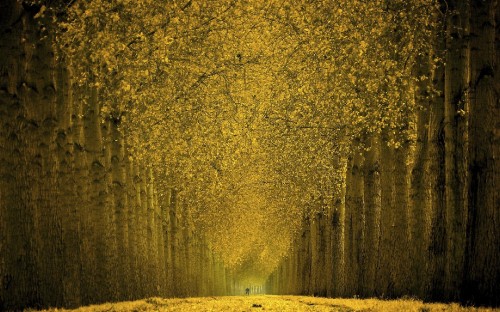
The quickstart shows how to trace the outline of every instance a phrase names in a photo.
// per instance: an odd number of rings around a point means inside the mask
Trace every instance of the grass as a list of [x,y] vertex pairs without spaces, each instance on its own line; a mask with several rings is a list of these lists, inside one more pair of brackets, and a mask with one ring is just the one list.
[[[255,296],[236,296],[214,297],[184,298],[173,298],[169,299],[159,298],[151,298],[134,301],[111,303],[81,307],[72,311],[82,312],[93,311],[111,312],[118,311],[190,311],[236,311],[240,312],[275,311],[340,311],[344,312],[353,311],[382,311],[393,312],[407,311],[422,312],[445,311],[455,312],[476,311],[480,312],[495,311],[500,311],[500,309],[467,307],[460,306],[459,304],[427,303],[417,300],[408,299],[394,300],[366,299],[339,299],[299,296],[285,296],[257,295]],[[70,311],[62,309],[50,309],[45,311]]]

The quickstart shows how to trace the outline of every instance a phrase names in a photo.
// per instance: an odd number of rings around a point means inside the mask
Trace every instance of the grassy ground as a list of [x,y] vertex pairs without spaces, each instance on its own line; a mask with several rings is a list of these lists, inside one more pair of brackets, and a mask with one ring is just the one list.
[[[314,297],[294,296],[278,296],[260,295],[258,296],[238,296],[172,299],[152,298],[129,302],[109,303],[78,308],[72,311],[82,312],[91,311],[193,311],[237,311],[241,312],[276,311],[340,311],[344,312],[351,311],[413,311],[417,312],[446,311],[460,312],[465,311],[500,311],[500,309],[490,309],[484,308],[462,307],[456,304],[425,303],[414,300],[394,300],[388,301],[373,299],[331,299]],[[57,311],[53,309],[45,311]]]

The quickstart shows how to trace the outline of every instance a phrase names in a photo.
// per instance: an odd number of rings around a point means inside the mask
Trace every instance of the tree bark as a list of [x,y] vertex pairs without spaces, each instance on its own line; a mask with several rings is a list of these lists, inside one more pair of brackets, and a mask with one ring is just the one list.
[[408,251],[409,245],[409,232],[408,225],[409,203],[409,177],[408,160],[409,154],[408,143],[404,142],[401,146],[394,151],[394,180],[395,200],[393,228],[393,237],[398,238],[394,241],[395,247],[393,258],[394,260],[394,291],[393,296],[398,297],[408,294],[410,290],[408,287],[411,282],[409,276],[409,255]]
[[464,288],[463,293],[463,301],[470,301],[477,304],[500,305],[500,259],[498,246],[500,246],[500,218],[499,181],[500,173],[498,157],[500,151],[499,128],[500,113],[499,100],[500,89],[497,75],[499,75],[499,37],[497,25],[499,12],[497,0],[471,1],[471,86],[469,132],[470,144],[469,156],[470,166],[470,178],[468,216],[466,244]]
[[111,208],[108,185],[106,163],[106,157],[103,144],[103,136],[100,117],[100,105],[98,99],[98,90],[90,86],[89,94],[90,93],[87,116],[85,122],[85,146],[88,153],[87,158],[91,182],[89,190],[89,200],[91,204],[90,211],[90,232],[86,233],[91,237],[90,243],[93,256],[95,256],[95,263],[92,271],[95,275],[95,285],[90,285],[89,291],[92,302],[104,302],[112,298],[113,288],[112,280],[109,279],[112,275],[110,259],[114,257],[110,254],[112,242],[110,240],[110,228],[111,224],[109,217]]
[[126,300],[131,298],[130,285],[131,275],[129,262],[130,258],[129,241],[129,225],[128,221],[129,217],[129,205],[127,187],[125,152],[125,143],[123,130],[119,128],[119,120],[113,119],[108,122],[110,128],[111,150],[112,191],[114,202],[114,216],[116,232],[116,246],[117,254],[122,256],[115,257],[116,261],[117,283],[120,288],[119,297],[120,300]]
[[446,227],[447,239],[445,279],[445,286],[446,300],[455,301],[459,299],[463,275],[465,242],[465,219],[467,207],[467,201],[465,196],[467,187],[467,170],[466,166],[467,156],[467,122],[466,113],[468,109],[467,97],[469,81],[469,49],[468,40],[469,22],[468,1],[448,1],[448,8],[446,14],[446,41],[447,51],[445,56],[446,60],[444,91],[444,116],[445,170]]
[[[130,299],[135,299],[139,297],[140,289],[140,277],[141,275],[139,263],[139,257],[140,247],[138,246],[139,238],[137,197],[137,184],[135,181],[135,168],[134,161],[129,157],[131,156],[127,154],[124,159],[126,167],[126,189],[128,201],[128,216],[127,220],[128,228],[128,245],[127,250],[129,251],[128,258],[130,274],[129,275],[129,289],[131,297]],[[125,147],[128,147],[128,142],[125,136]]]
[[154,180],[151,167],[148,166],[144,171],[146,179],[146,195],[147,201],[145,209],[146,217],[147,235],[146,239],[147,243],[147,253],[149,273],[150,279],[149,284],[150,296],[158,296],[159,292],[159,279],[158,256],[157,236],[156,229],[156,214],[157,206],[155,200]]
[[4,1],[0,6],[0,70],[0,116],[2,124],[1,132],[0,167],[0,192],[2,223],[5,227],[0,230],[2,235],[2,252],[0,256],[0,267],[1,271],[0,282],[0,309],[18,309],[41,306],[42,300],[39,290],[38,264],[40,259],[37,250],[39,246],[38,226],[35,218],[39,215],[38,208],[29,192],[31,183],[39,183],[38,179],[34,180],[34,175],[40,175],[41,159],[33,159],[33,155],[28,154],[29,144],[35,138],[31,135],[40,127],[39,120],[28,115],[29,105],[26,101],[33,101],[41,105],[40,99],[36,99],[37,95],[44,96],[44,89],[34,90],[39,86],[30,78],[27,72],[33,57],[33,51],[29,51],[39,39],[33,36],[33,16],[24,10],[20,3],[15,1]]
[[96,264],[95,253],[93,249],[92,238],[91,206],[89,193],[90,185],[90,170],[88,164],[88,155],[85,146],[84,111],[84,106],[82,98],[82,90],[73,86],[74,91],[73,95],[75,111],[75,144],[74,142],[75,164],[74,170],[75,178],[75,185],[80,213],[80,219],[78,225],[80,229],[81,236],[80,245],[80,252],[82,256],[80,273],[81,272],[80,288],[82,304],[89,304],[93,302],[92,292],[95,287],[95,276]]
[[[430,110],[428,139],[429,143],[429,173],[430,205],[428,213],[431,217],[428,267],[429,277],[427,298],[431,300],[440,300],[444,297],[446,253],[447,247],[447,236],[445,223],[446,217],[445,188],[445,165],[444,120],[444,94],[440,93],[431,104]],[[444,86],[444,65],[440,64],[433,75],[433,81],[437,90],[443,90]],[[443,50],[443,43],[441,38],[438,44],[438,50]]]
[[[105,212],[107,221],[106,230],[106,240],[108,257],[105,270],[108,275],[108,282],[110,286],[109,293],[109,297],[105,300],[116,301],[122,296],[122,287],[124,286],[119,284],[118,277],[119,273],[118,266],[119,261],[117,243],[117,228],[119,228],[116,211],[116,201],[114,195],[113,188],[114,188],[112,159],[113,139],[112,121],[99,113],[99,118],[102,119],[101,124],[103,150],[104,160],[105,180],[106,198],[108,205]],[[105,101],[110,99],[100,99],[100,101]]]
[[361,264],[363,263],[361,250],[363,242],[362,232],[364,199],[363,196],[363,170],[362,166],[364,161],[360,151],[354,150],[352,155],[350,168],[347,173],[345,202],[346,210],[346,243],[345,241],[347,268],[348,276],[346,285],[347,287],[346,296],[352,296],[359,295],[360,278],[362,269]]
[[[415,95],[415,100],[418,106],[416,119],[416,140],[413,149],[411,179],[410,202],[411,211],[409,218],[410,235],[411,239],[410,248],[410,256],[412,260],[410,271],[412,277],[411,288],[413,294],[420,298],[424,298],[426,281],[426,258],[428,242],[427,227],[429,217],[427,204],[430,203],[429,189],[427,184],[429,175],[428,166],[429,165],[428,152],[429,143],[428,138],[430,108],[428,87],[430,83],[430,79],[425,79],[418,84]],[[418,59],[416,71],[416,76],[430,75],[431,70],[430,65],[430,55],[423,55]]]
[[380,177],[381,195],[380,232],[378,255],[377,272],[376,279],[377,283],[375,288],[377,291],[376,295],[382,297],[392,297],[394,288],[394,279],[392,267],[397,265],[393,260],[394,249],[396,243],[394,235],[395,202],[394,177],[394,151],[392,147],[388,146],[389,139],[389,135],[386,130],[383,130],[380,141]]
[[364,278],[361,284],[361,296],[372,296],[375,292],[375,284],[377,259],[380,234],[380,230],[379,226],[380,222],[381,205],[380,182],[380,176],[379,151],[380,147],[379,136],[375,134],[369,141],[368,147],[369,149],[364,155],[365,160],[364,167],[364,190],[365,212],[365,242],[364,246],[365,262],[364,260],[365,271]]
[[144,167],[140,164],[136,164],[135,176],[137,189],[136,198],[136,206],[137,210],[136,213],[138,236],[139,261],[138,262],[140,278],[141,297],[151,296],[151,270],[148,257],[147,228],[147,208],[148,210],[147,201],[147,178]]
[[168,296],[167,286],[166,259],[166,248],[164,235],[165,235],[164,227],[165,219],[164,208],[164,204],[160,203],[158,197],[156,186],[154,191],[155,211],[155,221],[156,229],[155,229],[157,241],[156,243],[158,256],[158,264],[157,264],[159,272],[158,273],[159,284],[160,290],[159,295],[164,297]]
[[81,200],[78,196],[78,190],[79,182],[76,172],[77,169],[75,151],[75,135],[78,129],[74,124],[77,117],[74,111],[73,93],[71,78],[71,74],[65,62],[61,62],[58,66],[58,73],[56,89],[58,96],[57,108],[58,108],[57,118],[60,124],[57,135],[56,144],[56,150],[58,161],[58,183],[56,187],[59,194],[58,204],[61,210],[61,226],[63,242],[63,262],[64,262],[62,274],[63,300],[63,306],[75,308],[81,305],[81,293],[80,289],[81,273],[80,267],[82,262],[80,245],[81,245],[80,221],[81,217],[81,206],[75,203]]
[[[163,207],[164,228],[163,232],[164,232],[165,263],[166,275],[165,283],[166,283],[168,295],[171,296],[174,294],[174,271],[172,253],[172,236],[171,213],[172,206],[175,199],[175,190],[170,188],[167,190],[166,201],[162,203]],[[204,280],[208,282],[206,274],[206,268],[202,269]],[[203,263],[206,264],[206,250],[204,249],[203,259]],[[205,293],[208,294],[208,290],[205,290]]]

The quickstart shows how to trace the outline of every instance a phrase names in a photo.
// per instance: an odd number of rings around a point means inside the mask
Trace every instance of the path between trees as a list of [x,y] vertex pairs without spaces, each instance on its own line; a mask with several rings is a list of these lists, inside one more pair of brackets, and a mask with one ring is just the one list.
[[[468,308],[462,307],[457,304],[425,303],[415,300],[392,300],[388,301],[373,299],[336,299],[301,296],[281,296],[261,295],[251,296],[233,296],[165,299],[161,298],[150,298],[136,301],[112,303],[82,307],[72,311],[84,312],[89,311],[240,311],[336,311],[344,312],[351,311],[413,311],[417,312],[438,311],[451,311],[455,312],[464,311],[500,311],[500,309],[478,308]],[[52,309],[43,311],[56,311]],[[68,311],[58,309],[57,311]]]

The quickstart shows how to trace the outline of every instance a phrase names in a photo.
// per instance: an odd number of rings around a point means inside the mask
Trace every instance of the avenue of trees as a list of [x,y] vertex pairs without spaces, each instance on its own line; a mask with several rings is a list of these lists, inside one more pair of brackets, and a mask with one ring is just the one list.
[[[498,133],[499,99],[498,65],[499,61],[499,7],[496,1],[442,1],[429,15],[435,14],[439,20],[430,49],[411,56],[403,49],[399,65],[408,66],[410,58],[415,57],[408,78],[413,81],[402,85],[408,89],[401,92],[399,100],[414,107],[398,106],[403,119],[395,128],[384,124],[378,132],[363,131],[352,137],[349,152],[338,155],[344,171],[343,183],[336,198],[327,202],[321,197],[311,204],[312,210],[304,212],[301,234],[296,237],[293,250],[269,279],[267,289],[277,293],[311,294],[325,296],[377,296],[387,298],[414,296],[427,299],[498,305],[500,276],[499,195],[499,167],[497,157],[500,150]],[[400,44],[405,39],[394,35],[390,39]],[[404,25],[393,25],[394,32],[401,31]],[[410,36],[422,33],[410,30]],[[404,12],[412,11],[407,6]]]
[[391,298],[410,296],[426,299],[498,306],[500,278],[499,135],[499,29],[500,6],[496,0],[282,0],[278,1],[228,0],[43,0],[27,1],[7,0],[0,2],[0,310],[52,306],[74,307],[86,304],[157,296],[172,297],[241,294],[245,287],[258,286],[277,294]]

